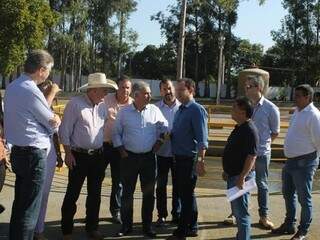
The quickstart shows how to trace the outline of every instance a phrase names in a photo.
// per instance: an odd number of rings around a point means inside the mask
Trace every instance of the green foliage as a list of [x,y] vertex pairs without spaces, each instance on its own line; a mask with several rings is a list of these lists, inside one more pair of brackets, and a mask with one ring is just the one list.
[[39,48],[43,47],[49,28],[57,21],[57,16],[50,8],[46,1],[40,0],[1,0],[0,7],[0,21],[2,26],[0,29],[0,71],[2,75],[6,76],[15,71],[16,67],[22,64],[24,60],[26,52],[31,49]]
[[288,13],[282,21],[282,25],[280,29],[272,32],[273,40],[277,43],[272,48],[268,50],[263,60],[263,65],[272,68],[270,70],[272,83],[279,85],[287,84],[294,85],[307,82],[313,85],[316,83],[320,75],[319,65],[320,59],[319,34],[320,27],[319,16],[320,18],[319,0],[283,0],[282,3]]

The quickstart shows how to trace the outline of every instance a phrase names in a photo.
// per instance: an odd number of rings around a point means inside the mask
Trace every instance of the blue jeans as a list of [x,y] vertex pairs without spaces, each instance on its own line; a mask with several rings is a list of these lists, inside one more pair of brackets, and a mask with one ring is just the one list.
[[175,172],[178,192],[178,196],[181,202],[181,211],[177,230],[175,231],[175,235],[181,237],[185,237],[189,231],[197,231],[198,229],[197,218],[198,220],[198,213],[196,197],[194,191],[196,184],[197,180],[197,176],[195,168],[196,162],[196,156],[192,157],[186,156],[179,156],[175,156],[176,163],[176,167]]
[[15,194],[12,208],[12,212],[10,221],[9,236],[9,240],[33,240],[34,232],[41,206],[42,194],[46,170],[46,161],[47,153],[46,149],[40,149],[32,147],[26,147],[22,148],[13,146],[11,156],[12,169],[16,175],[15,186]]
[[[251,239],[250,234],[251,236],[251,219],[248,210],[249,199],[250,193],[247,193],[232,201],[231,204],[232,212],[236,219],[238,230],[236,238],[238,240],[249,240]],[[227,180],[227,187],[228,189],[234,187],[236,184],[237,179],[238,180],[239,176],[237,175],[238,176],[229,177]],[[245,181],[247,181],[255,177],[255,172],[253,171],[249,173],[250,174],[246,177]]]
[[267,217],[268,213],[268,199],[269,195],[268,190],[268,179],[269,167],[271,156],[270,154],[265,154],[267,155],[258,156],[256,160],[255,167],[256,177],[256,181],[258,193],[259,217]]
[[292,160],[287,160],[283,168],[282,173],[282,180],[283,184],[282,188],[283,196],[285,200],[286,208],[286,214],[285,223],[288,225],[294,225],[296,221],[296,200],[298,195],[298,200],[301,206],[300,224],[298,228],[301,233],[306,234],[311,223],[312,219],[312,187],[313,177],[319,163],[319,159],[318,158],[314,159]]
[[178,219],[180,215],[181,210],[180,201],[178,197],[177,186],[175,172],[175,162],[173,157],[167,157],[157,156],[157,168],[158,172],[157,177],[156,200],[157,204],[158,216],[160,219],[161,217],[165,218],[168,216],[167,205],[167,188],[168,176],[169,170],[171,170],[172,184],[172,212],[171,210],[172,217]]

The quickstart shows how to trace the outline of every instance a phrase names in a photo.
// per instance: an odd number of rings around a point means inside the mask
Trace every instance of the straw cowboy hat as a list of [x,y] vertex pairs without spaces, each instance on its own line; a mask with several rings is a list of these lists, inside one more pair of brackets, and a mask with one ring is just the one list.
[[118,88],[117,84],[112,80],[106,78],[106,75],[103,73],[93,73],[88,75],[88,83],[78,88],[78,90],[84,90],[92,88],[109,88],[117,90]]

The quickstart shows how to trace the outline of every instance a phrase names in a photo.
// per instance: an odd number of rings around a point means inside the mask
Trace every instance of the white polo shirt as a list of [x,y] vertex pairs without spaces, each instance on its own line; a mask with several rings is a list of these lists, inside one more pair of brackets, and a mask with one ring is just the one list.
[[287,134],[285,139],[284,146],[284,153],[287,158],[291,158],[307,154],[316,151],[320,151],[320,111],[311,103],[300,111],[296,109],[291,119]]

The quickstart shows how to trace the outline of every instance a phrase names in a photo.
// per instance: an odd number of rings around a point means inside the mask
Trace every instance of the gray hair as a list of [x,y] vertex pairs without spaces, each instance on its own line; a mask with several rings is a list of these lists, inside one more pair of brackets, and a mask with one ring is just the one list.
[[150,88],[149,84],[147,84],[147,83],[143,81],[138,81],[140,82],[135,82],[132,87],[132,93],[135,98],[136,96],[139,92],[148,88]]
[[265,84],[265,83],[261,75],[249,75],[248,77],[247,75],[247,80],[253,83],[255,86],[260,88],[262,92],[263,92],[263,91]]
[[48,68],[50,64],[53,65],[54,61],[53,57],[47,51],[40,49],[36,49],[38,50],[32,50],[28,55],[26,60],[24,64],[24,71],[27,73],[32,74],[34,73],[41,68]]

